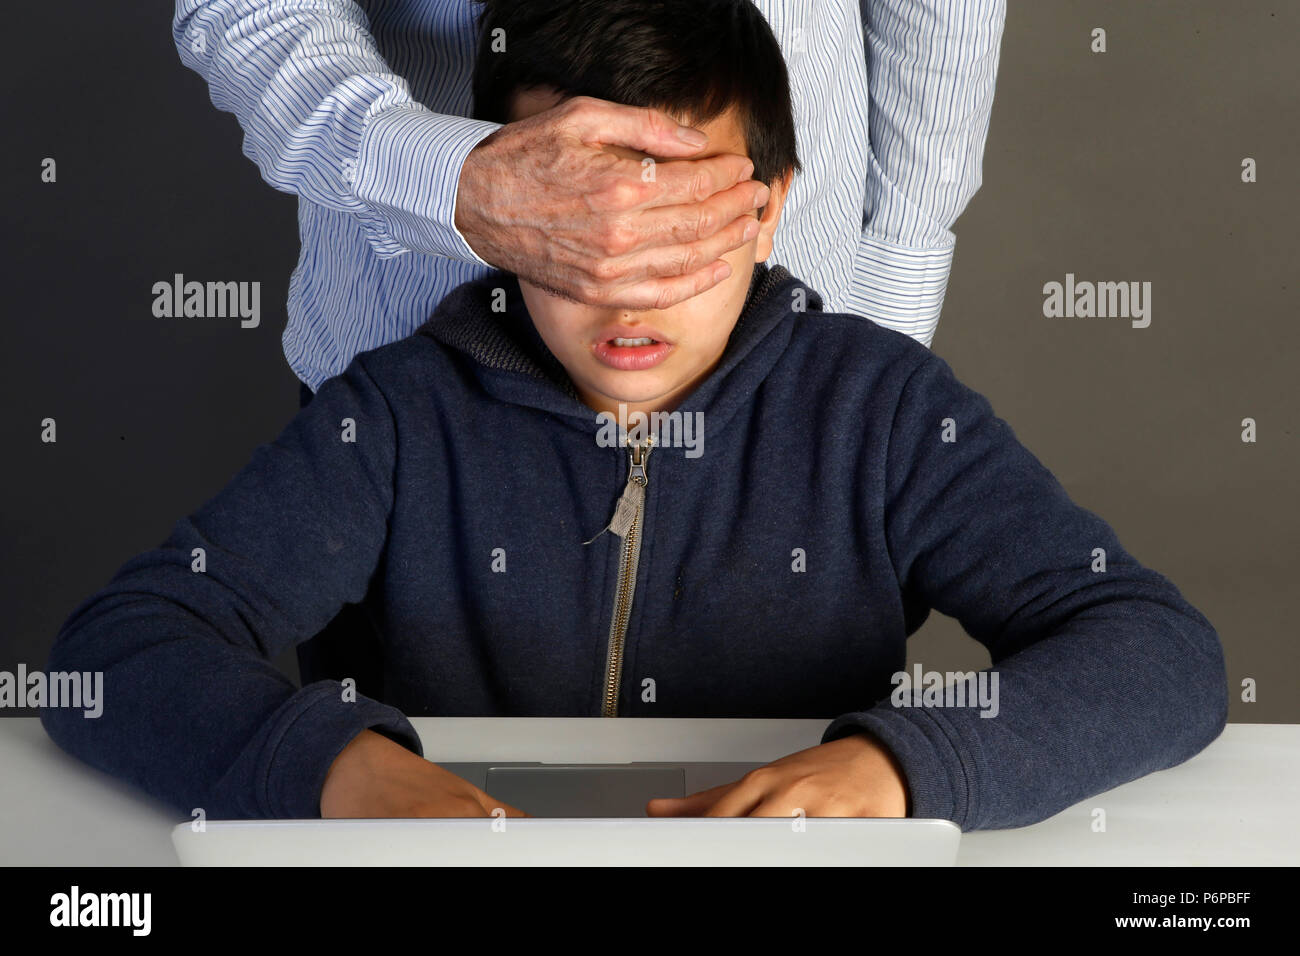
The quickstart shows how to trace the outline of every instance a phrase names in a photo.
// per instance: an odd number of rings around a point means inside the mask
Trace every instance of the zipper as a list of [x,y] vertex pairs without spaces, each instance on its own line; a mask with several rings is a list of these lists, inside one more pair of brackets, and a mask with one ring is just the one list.
[[629,469],[627,482],[608,529],[624,539],[609,635],[602,712],[603,717],[616,717],[621,679],[625,640],[635,588],[640,552],[645,501],[645,490],[648,483],[647,460],[653,444],[652,435],[642,444],[629,444]]

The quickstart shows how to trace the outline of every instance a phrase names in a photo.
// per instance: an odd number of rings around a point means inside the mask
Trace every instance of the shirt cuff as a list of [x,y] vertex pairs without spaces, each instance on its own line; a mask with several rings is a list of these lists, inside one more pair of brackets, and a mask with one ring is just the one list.
[[492,267],[475,253],[454,223],[460,173],[467,156],[476,145],[502,125],[500,124],[433,112],[417,104],[406,103],[387,108],[371,116],[363,132],[358,159],[351,176],[353,193],[366,207],[359,216],[378,257],[387,259],[413,250]]
[[917,819],[943,819],[952,821],[964,830],[968,816],[970,796],[962,763],[942,729],[926,712],[911,712],[906,716],[887,702],[868,711],[845,714],[835,719],[824,732],[821,742],[826,743],[863,730],[868,731],[887,747],[902,767],[911,803],[910,817]]
[[268,748],[270,754],[258,789],[262,811],[270,818],[307,819],[320,817],[320,798],[325,779],[335,759],[348,743],[364,730],[369,729],[388,737],[420,756],[424,754],[419,736],[408,719],[397,709],[360,695],[352,702],[343,700],[343,685],[336,681],[320,681],[303,688],[294,699],[297,713]]
[[928,348],[936,331],[952,264],[955,244],[936,248],[909,247],[864,234],[855,255],[851,287],[845,311],[911,336]]

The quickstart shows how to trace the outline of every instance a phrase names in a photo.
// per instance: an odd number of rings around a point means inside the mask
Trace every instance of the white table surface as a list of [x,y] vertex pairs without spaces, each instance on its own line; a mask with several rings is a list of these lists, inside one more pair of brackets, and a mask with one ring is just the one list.
[[[1039,824],[1023,829],[963,833],[958,865],[1294,865],[1300,862],[1300,725],[1229,724],[1220,738],[1188,763],[1140,779],[1080,803]],[[169,834],[175,824],[189,821],[136,790],[94,770],[58,750],[35,718],[0,718],[0,865],[177,865]],[[413,718],[429,759],[446,762],[496,760],[562,762],[598,762],[720,760],[765,762],[818,743],[828,720],[609,719],[601,718]],[[1093,809],[1105,810],[1106,831],[1093,831]]]

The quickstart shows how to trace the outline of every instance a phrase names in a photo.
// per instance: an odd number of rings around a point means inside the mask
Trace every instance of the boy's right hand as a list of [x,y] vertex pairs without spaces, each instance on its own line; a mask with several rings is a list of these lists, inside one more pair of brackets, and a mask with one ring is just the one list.
[[340,753],[331,766],[321,792],[320,807],[322,818],[346,818],[489,817],[496,808],[503,809],[507,817],[527,817],[527,813],[494,799],[481,789],[380,734],[367,729],[358,734]]

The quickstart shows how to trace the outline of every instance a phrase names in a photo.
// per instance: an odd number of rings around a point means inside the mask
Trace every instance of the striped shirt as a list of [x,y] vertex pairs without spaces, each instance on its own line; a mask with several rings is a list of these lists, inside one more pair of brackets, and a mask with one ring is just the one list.
[[[491,270],[453,225],[457,186],[465,156],[500,124],[470,119],[478,5],[462,0],[177,0],[172,31],[183,63],[207,79],[213,104],[236,115],[245,133],[243,150],[273,188],[299,195],[300,259],[290,281],[284,351],[292,370],[312,389],[345,369],[357,353],[406,337],[422,324],[448,291]],[[956,242],[951,227],[979,186],[1005,14],[1005,0],[755,0],[782,48],[790,77],[801,171],[792,182],[768,263],[780,263],[822,295],[827,311],[860,315],[929,344],[937,326]]]

